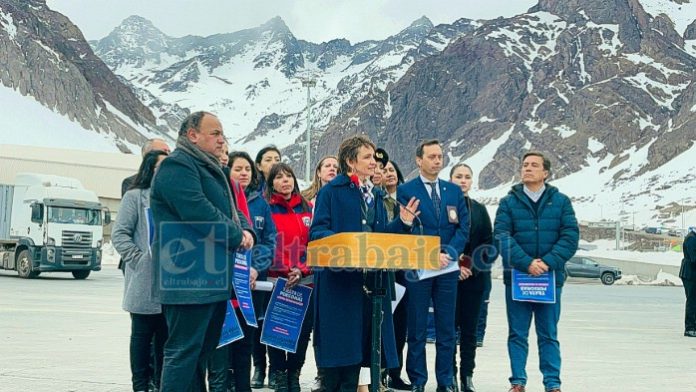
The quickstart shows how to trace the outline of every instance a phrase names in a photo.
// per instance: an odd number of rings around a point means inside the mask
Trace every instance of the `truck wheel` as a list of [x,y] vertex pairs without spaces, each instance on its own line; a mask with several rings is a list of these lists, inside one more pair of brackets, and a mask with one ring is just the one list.
[[75,279],[81,280],[85,279],[90,275],[91,271],[89,270],[80,270],[78,271],[72,271],[72,274]]
[[612,285],[615,281],[615,277],[613,273],[609,272],[605,272],[601,277],[601,280],[604,285]]
[[36,277],[39,275],[39,271],[33,271],[33,262],[29,251],[25,249],[20,252],[18,257],[16,266],[18,273],[19,277],[27,279],[31,279]]

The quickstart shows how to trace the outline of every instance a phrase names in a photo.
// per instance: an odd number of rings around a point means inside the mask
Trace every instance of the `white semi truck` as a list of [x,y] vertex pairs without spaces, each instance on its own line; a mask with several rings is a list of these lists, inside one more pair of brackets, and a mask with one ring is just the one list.
[[86,279],[92,271],[99,271],[101,267],[101,248],[103,240],[103,225],[110,222],[110,213],[100,203],[96,194],[84,188],[77,179],[50,175],[30,173],[21,173],[16,175],[14,186],[0,184],[0,269],[16,270],[21,278],[34,278],[42,272],[71,272],[75,279]]

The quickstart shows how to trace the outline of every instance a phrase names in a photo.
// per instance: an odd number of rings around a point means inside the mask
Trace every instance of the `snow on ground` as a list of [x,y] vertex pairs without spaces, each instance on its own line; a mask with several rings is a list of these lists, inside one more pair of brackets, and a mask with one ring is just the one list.
[[667,273],[660,271],[655,279],[651,280],[644,280],[639,277],[635,275],[623,275],[621,279],[614,282],[619,285],[636,285],[679,286],[683,286],[683,283],[679,277],[672,274]]
[[[616,250],[616,244],[615,240],[605,240],[607,239],[588,242],[581,239],[580,246],[576,254],[580,256],[596,257],[619,260],[675,266],[680,266],[683,255],[681,251],[672,251],[670,246],[668,251],[661,251],[643,252],[624,250]],[[683,239],[675,237],[672,240],[672,246],[681,245]],[[627,246],[628,243],[622,241],[621,246]]]

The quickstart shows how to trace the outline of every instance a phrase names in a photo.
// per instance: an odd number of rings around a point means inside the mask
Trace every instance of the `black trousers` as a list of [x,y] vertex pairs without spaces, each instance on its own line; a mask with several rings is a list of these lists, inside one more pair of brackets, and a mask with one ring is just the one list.
[[[457,301],[455,317],[455,328],[459,330],[460,338],[460,345],[459,349],[460,357],[460,380],[463,382],[468,376],[472,376],[475,366],[475,362],[477,331],[479,316],[484,290],[465,290],[458,286],[457,295]],[[454,366],[456,375],[456,353],[455,351]]]
[[[258,332],[257,332],[253,342],[252,353],[253,364],[254,368],[261,369],[265,373],[267,364],[267,360],[266,356],[267,352],[267,346],[259,342],[260,337],[263,324],[263,319],[258,320]],[[264,313],[270,301],[270,296],[265,293],[254,292],[251,293],[254,300],[255,309],[263,309]],[[261,303],[262,307],[256,307],[257,303]],[[269,373],[276,369],[270,368]]]
[[300,370],[305,363],[306,355],[314,320],[313,311],[313,300],[310,296],[310,301],[305,318],[303,322],[299,338],[296,353],[291,353],[271,347],[267,347],[270,363],[270,368],[274,370],[279,370],[283,371],[288,370]]
[[319,369],[322,375],[321,392],[355,392],[357,389],[360,370],[360,364],[342,367],[323,368]]
[[[154,381],[155,386],[159,386],[162,369],[163,355],[163,350],[164,344],[167,338],[167,325],[163,314],[142,314],[130,313],[131,319],[130,356],[130,365],[132,376],[132,383],[133,391],[146,391],[149,387],[150,380]],[[154,344],[154,369],[151,368],[152,350]]]
[[199,392],[206,391],[205,375],[207,362],[210,356],[214,351],[219,341],[227,306],[227,300],[208,304],[184,305],[162,305],[163,311],[166,318],[169,335],[164,347],[164,362],[160,392]]
[[686,280],[682,279],[685,291],[686,296],[685,315],[685,331],[696,331],[696,281],[690,280]]
[[[208,361],[208,384],[210,392],[227,392],[230,384],[234,383],[237,392],[250,392],[251,362],[252,348],[253,342],[256,337],[256,328],[248,326],[245,322],[240,310],[237,307],[236,314],[241,326],[244,337],[232,343],[216,349]],[[231,368],[235,372],[230,372]]]
[[[393,379],[397,378],[400,379],[402,370],[404,365],[404,356],[403,354],[406,342],[407,334],[407,312],[408,292],[407,292],[397,306],[393,314],[394,331],[395,337],[398,360],[399,364],[397,368],[390,369],[388,370],[389,376]],[[405,286],[405,282],[403,277],[398,275],[404,271],[398,271],[396,274],[396,282]]]

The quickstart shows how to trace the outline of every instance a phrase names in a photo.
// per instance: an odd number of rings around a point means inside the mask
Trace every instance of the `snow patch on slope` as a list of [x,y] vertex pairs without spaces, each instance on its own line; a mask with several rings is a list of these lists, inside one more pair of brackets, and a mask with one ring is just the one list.
[[664,14],[670,18],[674,24],[675,29],[678,34],[683,35],[688,25],[696,19],[696,2],[691,1],[687,1],[682,4],[677,4],[676,2],[669,0],[639,0],[645,11],[653,16]]
[[44,106],[32,97],[22,95],[17,91],[0,84],[0,118],[12,119],[12,128],[20,131],[16,132],[4,131],[0,133],[0,144],[13,144],[59,148],[74,148],[78,146],[83,150],[110,152],[119,152],[115,135],[111,134],[106,134],[85,130],[79,123],[72,121],[67,117],[53,111]]

